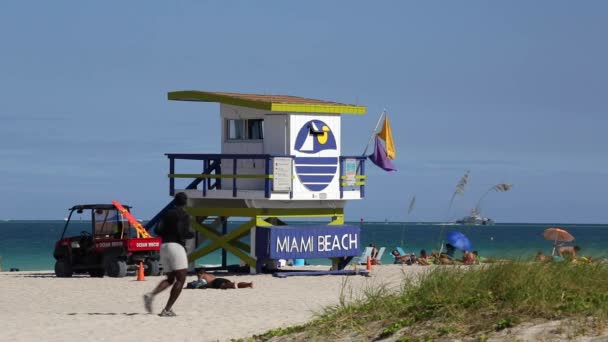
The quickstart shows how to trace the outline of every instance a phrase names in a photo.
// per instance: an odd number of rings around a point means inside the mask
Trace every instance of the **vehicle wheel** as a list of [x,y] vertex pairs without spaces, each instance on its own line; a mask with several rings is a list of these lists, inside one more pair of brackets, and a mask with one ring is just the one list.
[[92,277],[104,277],[105,271],[105,269],[92,269],[90,270],[89,271],[89,275]]
[[127,265],[125,261],[117,259],[109,260],[106,264],[105,270],[108,276],[111,277],[122,277],[126,276],[127,272]]
[[159,262],[158,260],[154,260],[148,259],[145,262],[144,276],[156,276],[160,275],[160,271]]
[[71,265],[71,264],[64,260],[57,260],[55,264],[55,273],[57,277],[70,277],[73,275],[73,271]]

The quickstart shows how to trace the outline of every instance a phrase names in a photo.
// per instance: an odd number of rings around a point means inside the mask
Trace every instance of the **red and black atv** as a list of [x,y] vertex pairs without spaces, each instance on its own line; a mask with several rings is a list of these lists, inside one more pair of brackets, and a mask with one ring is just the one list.
[[[77,205],[69,209],[70,213],[59,241],[56,242],[54,250],[55,264],[55,273],[57,277],[70,277],[75,273],[89,273],[91,277],[102,277],[106,274],[111,277],[124,277],[129,269],[136,269],[141,261],[143,262],[145,275],[155,276],[160,274],[159,265],[159,252],[161,244],[161,239],[150,236],[144,228],[129,213],[130,206],[123,206],[114,200],[113,204],[99,204]],[[75,213],[85,215],[85,221],[75,222],[71,216]],[[81,230],[79,235],[71,235],[78,231]]]

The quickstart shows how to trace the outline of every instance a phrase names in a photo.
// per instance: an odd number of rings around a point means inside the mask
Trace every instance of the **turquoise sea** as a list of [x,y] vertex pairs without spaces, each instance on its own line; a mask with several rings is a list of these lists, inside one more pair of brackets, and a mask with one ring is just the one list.
[[[542,237],[543,230],[549,227],[560,227],[569,231],[577,239],[571,244],[581,246],[583,255],[591,255],[597,258],[608,258],[608,225],[568,224],[549,223],[545,224],[498,224],[491,226],[471,226],[434,224],[428,223],[371,222],[361,225],[363,247],[374,241],[378,247],[387,247],[381,262],[392,263],[390,251],[400,245],[408,252],[418,252],[423,248],[428,251],[439,248],[441,232],[445,233],[454,230],[462,232],[469,237],[473,245],[473,249],[478,251],[480,255],[487,257],[531,259],[538,250],[551,254],[552,243]],[[18,268],[22,270],[53,270],[54,260],[52,254],[54,243],[60,237],[65,221],[0,221],[0,253],[3,270],[7,271],[11,268]],[[221,264],[221,252],[217,252],[198,260],[197,264]],[[87,230],[90,223],[83,221],[69,229],[74,231]],[[238,259],[228,253],[228,264],[238,264]],[[311,264],[329,264],[327,260],[307,260]],[[229,224],[229,229],[238,226],[237,222]],[[359,222],[350,224],[359,225]]]

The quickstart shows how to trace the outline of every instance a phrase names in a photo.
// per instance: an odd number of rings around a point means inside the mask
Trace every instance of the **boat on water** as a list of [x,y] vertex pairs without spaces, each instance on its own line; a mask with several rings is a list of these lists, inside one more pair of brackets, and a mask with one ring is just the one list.
[[483,217],[478,210],[474,209],[473,208],[470,215],[462,218],[462,219],[456,221],[457,224],[474,225],[492,225],[496,222],[492,219],[487,217]]

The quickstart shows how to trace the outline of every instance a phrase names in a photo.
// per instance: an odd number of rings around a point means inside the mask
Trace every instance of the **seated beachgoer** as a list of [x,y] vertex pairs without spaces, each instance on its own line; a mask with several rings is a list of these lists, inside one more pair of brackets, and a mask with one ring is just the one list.
[[379,252],[375,244],[376,243],[371,243],[370,242],[369,247],[372,247],[372,252],[370,256],[372,260],[375,259],[377,259],[378,253]]
[[473,265],[475,262],[475,256],[472,252],[466,251],[464,251],[462,262],[466,265]]
[[390,253],[393,255],[395,264],[404,264],[411,265],[413,262],[412,254],[408,254],[402,255],[396,250],[394,250]]
[[535,261],[544,262],[552,261],[551,260],[551,258],[545,255],[542,251],[538,251],[535,257]]
[[582,249],[578,246],[560,246],[556,248],[558,255],[562,257],[566,257],[571,259],[575,259],[576,257],[577,252],[578,252]]
[[429,259],[432,259],[431,256],[427,255],[426,250],[422,249],[420,252],[420,256],[415,259],[415,262],[421,265],[431,265],[429,264],[433,261]]
[[454,258],[455,250],[456,250],[454,246],[449,243],[446,243],[445,248],[446,246],[446,251],[447,257],[448,257],[453,260]]
[[485,260],[485,258],[480,256],[479,255],[478,251],[473,251],[472,254],[474,255],[475,261],[474,259],[474,264],[480,264],[484,262]]
[[205,272],[203,268],[199,268],[197,271],[197,276],[198,280],[205,280],[208,288],[221,289],[251,288],[253,288],[253,282],[239,282],[238,284],[230,281],[230,280],[223,278],[216,277],[215,275]]
[[446,265],[452,265],[456,263],[446,254],[444,253],[439,254],[436,252],[434,252],[433,255],[434,262],[435,264]]

